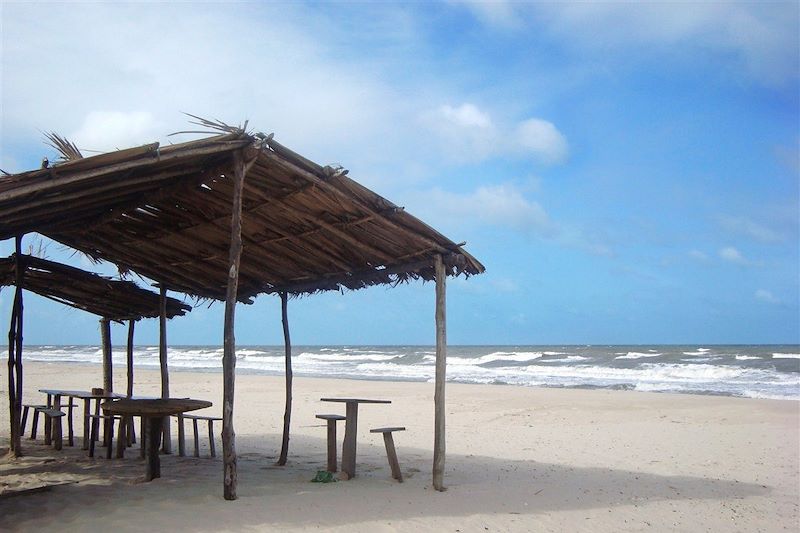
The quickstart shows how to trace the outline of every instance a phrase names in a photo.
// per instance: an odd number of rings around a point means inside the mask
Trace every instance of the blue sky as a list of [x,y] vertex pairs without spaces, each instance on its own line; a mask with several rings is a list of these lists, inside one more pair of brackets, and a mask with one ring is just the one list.
[[[245,121],[319,163],[343,164],[353,177],[460,242],[487,266],[487,274],[448,283],[448,339],[452,344],[605,343],[800,343],[800,32],[798,3],[473,3],[456,1],[440,3],[362,3],[2,4],[2,118],[0,168],[12,173],[38,167],[42,156],[56,157],[42,142],[42,131],[58,131],[90,153],[154,141],[171,142],[167,134],[187,128],[183,111],[236,123]],[[434,342],[432,284],[419,284],[305,298],[290,302],[293,341],[299,344],[430,344]],[[97,343],[96,317],[30,296],[26,299],[26,343]],[[264,296],[237,311],[237,341],[241,344],[275,344],[281,341],[278,298]],[[216,304],[170,322],[171,344],[218,344],[222,337],[222,305]],[[157,342],[155,321],[144,321],[137,331],[140,344]],[[88,267],[53,244],[47,257]],[[9,317],[10,290],[0,292],[0,316]],[[0,242],[0,254],[12,253],[12,241]]]

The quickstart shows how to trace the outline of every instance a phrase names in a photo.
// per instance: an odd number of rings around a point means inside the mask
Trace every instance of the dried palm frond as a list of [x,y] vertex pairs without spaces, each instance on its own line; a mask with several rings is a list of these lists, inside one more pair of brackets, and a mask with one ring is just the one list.
[[52,241],[45,242],[43,237],[38,234],[34,234],[34,240],[29,244],[28,249],[28,255],[29,255],[43,259],[48,259],[47,250]]
[[47,144],[58,151],[61,155],[61,159],[65,161],[70,161],[83,158],[82,154],[75,144],[54,132],[45,133],[45,138],[49,141]]
[[249,121],[245,121],[243,126],[232,126],[217,119],[207,119],[188,113],[184,112],[184,114],[196,120],[193,121],[189,120],[189,123],[209,129],[200,131],[192,130],[186,130],[173,133],[169,136],[189,133],[200,134],[219,133],[220,132],[232,134],[245,134]]
[[103,260],[88,253],[78,250],[72,248],[66,245],[61,245],[60,250],[64,252],[69,252],[71,257],[84,258],[94,265],[102,264]]

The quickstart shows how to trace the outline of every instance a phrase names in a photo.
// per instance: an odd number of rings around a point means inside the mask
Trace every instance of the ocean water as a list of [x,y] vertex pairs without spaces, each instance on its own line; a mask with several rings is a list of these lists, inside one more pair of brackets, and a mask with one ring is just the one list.
[[[719,346],[638,345],[634,346],[448,346],[447,380],[454,382],[546,387],[599,388],[740,396],[744,397],[800,400],[800,345]],[[435,352],[433,346],[294,346],[292,364],[295,375],[381,380],[433,381]],[[168,351],[169,369],[221,372],[222,347],[213,346],[171,346]],[[284,368],[283,346],[240,346],[237,350],[237,371],[282,376]],[[65,362],[101,364],[101,346],[25,346],[23,360],[46,362]],[[134,366],[159,368],[158,346],[137,346],[134,355]],[[114,347],[113,360],[115,365],[125,365],[125,347]]]

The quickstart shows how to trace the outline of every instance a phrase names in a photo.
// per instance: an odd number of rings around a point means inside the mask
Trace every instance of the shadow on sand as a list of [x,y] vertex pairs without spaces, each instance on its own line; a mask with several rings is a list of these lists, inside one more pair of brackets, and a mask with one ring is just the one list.
[[[237,503],[222,500],[222,465],[221,458],[162,456],[162,478],[149,483],[141,482],[145,465],[133,448],[123,460],[90,459],[77,447],[55,452],[39,444],[28,444],[26,459],[0,461],[3,482],[37,476],[53,483],[78,482],[54,487],[47,491],[0,499],[0,530],[33,530],[48,523],[57,524],[61,530],[81,529],[93,518],[118,528],[163,530],[181,523],[181,514],[192,521],[194,530],[240,529],[259,526],[288,527],[338,526],[371,521],[388,521],[427,516],[456,517],[478,514],[512,515],[539,515],[554,511],[638,505],[667,500],[737,499],[770,493],[769,487],[735,481],[678,475],[660,475],[632,470],[581,467],[480,456],[448,454],[446,472],[447,492],[437,494],[430,486],[430,451],[398,446],[405,483],[392,482],[382,444],[359,443],[358,477],[352,481],[327,484],[309,483],[316,471],[325,467],[325,440],[301,436],[293,439],[289,465],[274,467],[275,455],[260,453],[240,453],[238,460],[239,486]],[[276,448],[277,437],[237,436],[237,446],[242,450]],[[355,515],[329,510],[355,507],[359,510]]]

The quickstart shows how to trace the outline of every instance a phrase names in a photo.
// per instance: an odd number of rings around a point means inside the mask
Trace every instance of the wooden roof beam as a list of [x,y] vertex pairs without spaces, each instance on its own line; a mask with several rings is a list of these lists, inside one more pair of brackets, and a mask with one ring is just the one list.
[[[440,253],[448,253],[453,252],[439,243],[410,230],[392,221],[385,216],[381,215],[371,207],[346,194],[328,182],[320,178],[315,174],[297,165],[292,164],[290,160],[282,159],[274,153],[267,150],[262,150],[262,153],[271,160],[284,165],[290,164],[294,167],[294,171],[303,178],[319,186],[319,188],[333,194],[347,202],[353,204],[362,209],[368,212],[382,217],[389,224],[403,233],[425,244],[429,247],[435,247]],[[387,201],[390,206],[396,206]],[[274,141],[269,145],[273,145]]]
[[230,143],[218,144],[197,148],[171,152],[167,154],[142,157],[116,164],[94,168],[82,171],[78,171],[66,177],[58,175],[59,167],[51,167],[50,171],[50,179],[46,181],[28,184],[0,192],[0,202],[12,200],[26,194],[37,193],[51,189],[59,189],[69,184],[136,168],[157,162],[161,164],[165,162],[202,155],[209,155],[234,150],[250,144],[250,139]]

